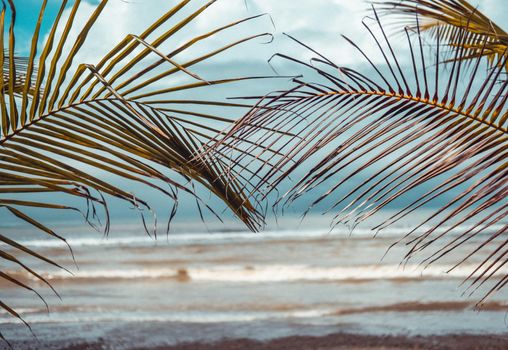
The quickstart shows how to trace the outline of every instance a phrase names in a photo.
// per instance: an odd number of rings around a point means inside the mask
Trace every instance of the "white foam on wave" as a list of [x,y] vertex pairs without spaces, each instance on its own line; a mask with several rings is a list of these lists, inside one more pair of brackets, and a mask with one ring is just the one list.
[[[42,313],[29,315],[25,315],[24,320],[32,324],[41,323],[84,323],[107,322],[156,322],[203,323],[207,324],[214,323],[235,323],[282,319],[299,319],[323,317],[332,314],[334,309],[301,309],[303,310],[271,312],[267,311],[217,312],[212,311],[200,312],[178,312],[174,311],[161,313],[141,313],[117,312],[113,313],[109,312],[78,313],[68,312],[46,314]],[[11,323],[20,323],[21,321],[8,315],[0,316],[0,324]]]
[[[331,231],[324,229],[309,230],[299,229],[291,230],[269,231],[260,233],[242,232],[212,233],[182,233],[166,235],[159,235],[158,241],[143,234],[118,237],[92,237],[70,238],[66,241],[73,247],[85,247],[106,246],[129,247],[137,247],[152,246],[162,244],[169,245],[216,244],[272,241],[283,240],[301,240],[335,238],[358,238],[373,237],[376,233],[369,229],[356,228],[353,232],[349,232],[346,228],[338,229]],[[65,248],[66,246],[62,241],[55,239],[35,239],[18,242],[28,247],[53,248]],[[408,227],[395,226],[385,230],[381,233],[380,237],[399,237],[404,234],[408,233],[411,229]],[[491,233],[500,230],[505,225],[493,225],[484,230],[485,233]],[[459,226],[452,231],[452,234],[460,233],[472,228],[469,226]],[[423,226],[414,233],[416,234],[425,232],[431,228],[430,226]],[[446,227],[442,227],[435,232],[442,232],[449,229]]]
[[[238,266],[230,265],[230,266],[202,267],[193,267],[188,269],[166,268],[158,268],[78,271],[74,276],[62,271],[51,273],[41,273],[47,280],[118,279],[155,279],[170,278],[182,281],[206,282],[241,283],[265,283],[305,281],[349,281],[374,280],[452,278],[464,279],[474,271],[477,265],[466,265],[459,267],[448,273],[446,272],[451,266],[435,265],[423,269],[417,265],[407,265],[404,269],[397,265],[369,265],[341,267],[321,267],[302,265],[278,265]],[[507,267],[497,270],[495,276],[505,276],[508,272]]]
[[[315,231],[272,231],[260,233],[242,232],[214,233],[171,234],[168,236],[161,236],[156,240],[141,233],[137,236],[103,238],[99,237],[71,238],[66,241],[73,247],[118,246],[129,246],[134,247],[153,246],[159,244],[179,245],[202,244],[221,244],[226,243],[259,242],[290,239],[301,240],[331,237],[344,236],[345,232],[327,232],[324,230],[317,230]],[[18,242],[29,247],[54,248],[62,248],[66,245],[61,241],[54,239],[46,239],[42,240],[29,240]]]

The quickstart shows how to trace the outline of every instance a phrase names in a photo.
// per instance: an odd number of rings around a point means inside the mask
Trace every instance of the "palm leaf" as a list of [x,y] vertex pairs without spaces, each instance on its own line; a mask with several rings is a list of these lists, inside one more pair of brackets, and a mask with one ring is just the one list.
[[[31,45],[29,58],[14,57],[15,47],[14,26],[16,19],[16,8],[11,0],[0,12],[0,26],[8,28],[8,38],[3,37],[4,29],[0,34],[0,63],[4,68],[4,74],[0,76],[1,129],[0,134],[0,207],[8,210],[12,218],[29,224],[43,233],[65,242],[64,238],[30,215],[30,208],[79,212],[91,225],[98,216],[98,207],[102,207],[106,217],[105,233],[110,228],[106,197],[111,196],[125,201],[137,208],[150,210],[149,204],[120,186],[116,180],[103,180],[93,172],[106,172],[114,176],[150,186],[168,198],[171,208],[171,218],[175,215],[180,191],[196,198],[199,212],[205,207],[218,216],[196,193],[196,185],[203,187],[219,198],[253,231],[262,223],[262,215],[241,189],[239,182],[243,175],[225,172],[227,158],[217,154],[201,155],[209,143],[235,119],[202,112],[202,108],[247,108],[245,104],[193,99],[192,92],[199,88],[211,89],[215,86],[249,80],[257,77],[231,77],[207,81],[191,71],[194,67],[232,48],[255,39],[271,36],[265,33],[249,36],[202,54],[186,54],[202,42],[219,35],[259,16],[239,20],[178,44],[167,54],[158,49],[176,34],[184,31],[189,24],[216,1],[210,1],[176,21],[188,7],[190,0],[179,1],[144,32],[138,35],[128,35],[97,64],[80,63],[75,69],[74,62],[90,31],[109,1],[101,0],[73,43],[69,37],[75,27],[74,19],[80,10],[80,1],[63,1],[44,44],[39,48],[41,21],[45,18],[47,0],[43,0]],[[46,280],[17,257],[19,252],[62,269],[58,263],[0,234],[0,259],[16,264],[52,288]],[[52,193],[84,199],[87,210],[65,205],[64,199],[56,196],[54,202],[42,201],[37,194]],[[0,271],[0,276],[22,288],[32,290],[5,271]],[[15,317],[21,316],[0,300],[0,307]],[[69,9],[69,17],[65,19],[63,13]],[[184,92],[188,99],[175,94]]]
[[[259,97],[251,97],[259,102],[216,146],[219,151],[230,150],[234,147],[246,150],[233,156],[239,163],[247,152],[258,161],[252,163],[261,179],[250,191],[261,200],[270,197],[275,189],[285,185],[287,177],[293,177],[295,181],[276,203],[284,208],[298,200],[314,198],[307,211],[318,205],[338,212],[333,224],[344,223],[352,228],[375,215],[381,222],[372,229],[377,233],[404,219],[412,218],[416,210],[431,203],[439,209],[418,224],[401,240],[410,246],[406,260],[421,252],[429,252],[423,263],[435,262],[474,238],[480,241],[477,247],[458,262],[454,269],[484,252],[488,255],[470,275],[472,288],[479,288],[494,275],[505,273],[508,253],[506,238],[508,143],[507,80],[500,82],[508,56],[500,55],[492,70],[482,69],[485,64],[479,55],[470,71],[464,69],[466,49],[457,50],[449,70],[443,70],[439,62],[439,45],[433,53],[437,65],[428,65],[430,58],[424,53],[422,37],[414,41],[407,30],[406,36],[412,63],[407,68],[400,64],[383,28],[375,14],[379,37],[366,25],[385,59],[385,64],[375,64],[358,46],[348,39],[366,59],[371,72],[367,74],[345,67],[341,67],[309,47],[295,39],[305,49],[317,55],[308,63],[288,55],[276,54],[286,62],[294,63],[304,76],[294,79],[295,85],[292,89]],[[502,288],[508,281],[506,274],[487,289],[487,296]],[[376,214],[391,205],[399,207],[394,215],[381,219]],[[242,140],[248,137],[259,142],[246,146]],[[458,40],[459,44],[468,39],[464,32]],[[299,135],[294,138],[272,130]],[[459,234],[450,234],[455,229],[461,230]],[[449,199],[458,188],[458,193]]]
[[[415,31],[428,32],[434,39],[438,37],[445,43],[451,47],[450,56],[456,49],[463,48],[467,49],[459,59],[472,60],[480,56],[486,58],[491,65],[500,61],[500,56],[506,55],[508,47],[508,33],[466,0],[410,0],[408,1],[374,1],[380,12],[396,19],[396,24],[410,27]],[[417,27],[416,21],[420,22]]]

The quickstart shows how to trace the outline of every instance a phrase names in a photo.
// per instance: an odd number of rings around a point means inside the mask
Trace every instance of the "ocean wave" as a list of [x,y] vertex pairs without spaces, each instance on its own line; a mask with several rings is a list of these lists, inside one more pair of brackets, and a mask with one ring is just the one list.
[[[313,306],[300,306],[289,309],[281,308],[276,305],[265,305],[264,309],[258,308],[254,310],[240,307],[236,311],[228,310],[223,311],[217,310],[194,310],[180,311],[173,309],[161,309],[149,311],[129,310],[131,311],[121,310],[93,308],[74,307],[56,308],[48,314],[44,308],[36,309],[17,309],[25,320],[31,323],[82,323],[105,322],[164,322],[187,323],[232,323],[261,321],[283,319],[321,319],[325,317],[336,317],[359,314],[371,314],[389,312],[405,313],[418,312],[461,312],[475,309],[474,303],[463,301],[431,301],[427,302],[411,301],[407,302],[384,305],[375,305],[355,307]],[[486,312],[506,312],[508,307],[506,303],[491,301],[482,306],[482,310]],[[19,323],[20,321],[12,317],[5,311],[0,311],[0,324],[11,323]]]
[[[64,271],[59,271],[51,273],[40,273],[46,280],[66,280],[75,282],[80,280],[155,279],[173,279],[183,282],[212,282],[235,283],[265,283],[307,281],[311,282],[330,281],[402,280],[452,278],[463,279],[469,276],[474,270],[477,265],[465,265],[446,273],[450,266],[434,265],[424,269],[417,265],[406,265],[404,269],[398,265],[369,265],[341,267],[323,267],[300,265],[274,265],[242,266],[229,265],[225,266],[181,268],[147,268],[100,270],[81,270],[72,275]],[[508,268],[500,268],[493,277],[507,275]],[[25,277],[32,278],[24,272],[13,272],[13,274],[23,273]]]
[[[144,234],[116,237],[111,237],[105,238],[96,236],[76,238],[70,238],[66,241],[73,247],[117,246],[120,247],[147,247],[159,244],[180,245],[205,244],[218,244],[235,243],[298,240],[304,241],[307,240],[341,238],[369,238],[374,236],[375,232],[369,229],[358,228],[351,232],[344,228],[341,228],[330,231],[325,229],[309,230],[298,229],[292,230],[284,230],[268,231],[260,233],[255,233],[240,231],[236,232],[210,233],[183,233],[164,235],[159,235],[158,241]],[[26,246],[36,248],[65,248],[66,246],[63,242],[55,239],[31,239],[18,242]],[[385,230],[378,236],[381,238],[388,238],[399,237],[404,234],[406,234],[412,229],[409,227],[395,226]],[[484,234],[494,233],[504,227],[504,225],[493,225],[485,229]],[[454,234],[458,234],[472,228],[469,226],[459,226],[450,233]],[[414,232],[416,234],[425,232],[431,228],[430,226],[423,226]],[[443,227],[435,231],[438,233],[450,229],[447,227]],[[5,244],[0,243],[0,246]]]
[[[280,312],[265,312],[261,311],[243,312],[179,312],[171,311],[163,314],[159,313],[124,313],[120,312],[110,313],[52,313],[48,315],[41,314],[35,315],[26,315],[25,320],[30,323],[84,323],[107,322],[162,322],[195,323],[231,323],[260,321],[274,319],[298,319],[322,317],[330,314],[330,310],[300,310],[302,311]],[[7,323],[21,323],[18,319],[6,315],[0,317],[0,324]]]
[[[111,237],[107,238],[97,237],[69,238],[67,241],[72,247],[117,246],[140,247],[145,246],[153,246],[158,244],[181,245],[204,244],[221,244],[230,243],[261,242],[292,239],[297,240],[315,239],[332,237],[345,236],[345,232],[328,232],[325,230],[318,230],[314,231],[272,231],[260,233],[242,232],[212,233],[203,233],[173,234],[161,236],[156,240],[140,233],[138,236],[116,237]],[[61,241],[53,239],[41,239],[39,240],[26,240],[19,243],[29,247],[52,248],[62,248],[66,245]]]

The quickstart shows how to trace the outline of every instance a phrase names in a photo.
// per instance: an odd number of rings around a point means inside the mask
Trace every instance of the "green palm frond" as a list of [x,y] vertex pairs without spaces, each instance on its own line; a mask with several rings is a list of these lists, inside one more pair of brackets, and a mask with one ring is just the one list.
[[[196,198],[199,212],[202,206],[215,213],[195,192],[197,183],[219,198],[253,231],[262,223],[263,216],[242,190],[239,182],[244,176],[226,171],[228,158],[215,154],[200,155],[211,141],[235,119],[206,112],[203,108],[245,108],[249,105],[193,98],[193,91],[262,77],[228,77],[217,80],[207,80],[192,72],[193,68],[232,48],[258,38],[271,37],[266,33],[253,35],[197,55],[194,49],[200,44],[259,16],[243,19],[175,44],[168,54],[159,48],[176,34],[180,34],[216,0],[209,1],[185,14],[191,0],[181,0],[141,34],[127,36],[95,65],[82,63],[76,66],[74,62],[91,29],[108,3],[101,0],[72,43],[69,32],[76,29],[74,20],[80,9],[80,1],[62,1],[49,33],[41,47],[41,21],[45,18],[48,1],[42,3],[28,58],[16,58],[14,26],[17,11],[12,0],[0,11],[0,32],[0,65],[5,69],[0,78],[0,207],[8,210],[12,219],[24,221],[43,233],[65,242],[64,238],[29,214],[31,208],[79,212],[90,222],[96,215],[98,206],[102,206],[108,220],[106,196],[119,198],[138,208],[150,208],[148,203],[136,197],[116,181],[104,180],[93,173],[101,172],[146,185],[167,196],[172,207],[171,218],[175,215],[180,191]],[[16,264],[47,285],[47,281],[18,257],[19,252],[63,269],[58,263],[8,238],[0,233],[0,260]],[[62,194],[84,200],[88,209],[83,212],[56,199],[52,202],[40,201],[40,193]],[[2,269],[0,277],[22,288],[35,291]],[[0,307],[15,317],[22,317],[4,303],[0,296]],[[107,220],[105,230],[110,227]]]
[[[256,108],[246,115],[216,147],[221,151],[242,147],[241,138],[248,136],[259,141],[254,145],[242,146],[259,161],[255,165],[262,180],[251,190],[253,197],[268,198],[274,188],[281,188],[289,176],[294,182],[277,203],[284,206],[313,198],[307,211],[319,205],[337,212],[334,224],[343,223],[353,228],[372,217],[382,221],[372,229],[378,233],[404,219],[412,218],[416,210],[430,204],[439,208],[426,219],[410,220],[415,226],[401,241],[411,246],[405,258],[409,259],[419,252],[430,252],[424,262],[431,264],[474,238],[481,240],[476,249],[459,262],[454,268],[486,251],[487,256],[470,275],[472,288],[478,288],[495,275],[506,271],[508,250],[506,244],[507,222],[508,160],[508,81],[499,82],[499,76],[503,74],[508,55],[500,55],[493,69],[487,70],[481,57],[476,59],[471,72],[465,69],[463,59],[466,49],[458,50],[448,70],[443,70],[439,62],[439,46],[435,48],[434,57],[437,65],[429,65],[430,58],[424,53],[422,39],[415,40],[406,32],[410,55],[409,63],[403,66],[391,45],[380,22],[376,20],[379,37],[368,27],[382,53],[383,64],[375,64],[358,46],[348,39],[366,59],[371,71],[365,74],[353,69],[339,66],[302,43],[297,42],[317,55],[308,63],[280,53],[276,56],[296,65],[303,77],[294,79],[295,85],[291,90],[273,93],[260,99]],[[391,205],[401,209],[387,219],[374,216]],[[508,281],[508,273],[492,285],[487,295],[502,288]],[[265,130],[290,132],[299,136],[291,137]],[[461,229],[459,234],[448,234],[456,229]],[[238,159],[244,156],[241,152],[233,156]],[[457,41],[468,40],[465,35]],[[497,228],[493,233],[489,227]]]
[[467,49],[459,59],[470,60],[480,57],[486,58],[491,65],[500,61],[500,56],[506,55],[508,47],[508,33],[466,0],[410,0],[408,1],[374,1],[380,13],[385,14],[396,19],[397,23],[411,28],[415,31],[428,32],[434,39],[439,37],[441,41],[452,48],[451,52],[463,47]]

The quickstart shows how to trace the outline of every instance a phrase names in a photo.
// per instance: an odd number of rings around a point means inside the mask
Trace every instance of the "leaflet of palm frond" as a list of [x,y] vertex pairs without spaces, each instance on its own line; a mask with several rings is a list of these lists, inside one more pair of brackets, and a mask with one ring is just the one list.
[[[439,35],[440,39],[451,47],[449,59],[453,52],[461,47],[467,48],[466,53],[459,58],[466,60],[472,60],[480,56],[486,58],[490,65],[500,61],[500,55],[505,55],[508,48],[508,33],[466,0],[411,0],[407,1],[376,1],[372,2],[379,8],[379,12],[395,19],[397,25],[408,26],[416,31],[428,32],[434,39]],[[421,21],[417,27],[416,21]]]
[[[15,56],[14,59],[15,71],[14,92],[20,97],[26,81],[26,76],[28,68],[28,58],[26,57]],[[4,89],[4,93],[8,92],[10,75],[10,65],[9,52],[4,52],[5,60],[3,70],[3,77],[5,84]],[[34,74],[33,70],[31,74]]]
[[[380,23],[376,21],[381,33],[378,39],[366,25],[382,53],[384,64],[376,64],[355,44],[346,38],[363,55],[375,76],[337,65],[306,45],[295,39],[304,48],[317,55],[308,63],[282,53],[275,56],[295,64],[305,77],[294,79],[295,87],[290,90],[271,94],[260,99],[257,106],[247,114],[217,146],[218,150],[244,147],[257,161],[258,175],[262,180],[252,189],[253,195],[265,198],[270,195],[270,188],[276,187],[290,176],[296,177],[295,182],[277,203],[287,205],[314,197],[307,212],[317,205],[327,205],[329,210],[338,210],[333,224],[344,223],[353,228],[392,204],[405,200],[408,204],[397,210],[395,214],[374,227],[375,232],[381,232],[395,223],[408,218],[418,209],[431,203],[440,207],[428,219],[419,224],[400,241],[412,246],[405,258],[410,259],[418,252],[434,250],[424,262],[435,262],[473,238],[487,237],[481,245],[457,265],[461,265],[479,252],[494,251],[471,276],[473,288],[479,286],[505,266],[506,242],[499,242],[507,231],[505,225],[491,233],[488,228],[502,223],[507,213],[508,167],[508,112],[506,107],[508,82],[498,83],[508,59],[507,54],[499,55],[493,69],[483,70],[484,61],[478,57],[467,71],[461,58],[467,49],[457,50],[448,71],[441,70],[443,65],[429,66],[420,40],[415,41],[406,33],[411,62],[408,70],[400,64]],[[260,141],[255,145],[242,146],[242,139],[249,137]],[[261,131],[262,130],[290,131],[298,137]],[[452,235],[448,234],[467,223],[471,228]],[[490,292],[503,286],[508,279],[504,277]],[[451,201],[445,198],[465,186]],[[434,53],[437,58],[440,54],[438,45]],[[468,40],[464,34],[458,40]],[[244,157],[241,151],[235,158]],[[303,171],[303,177],[296,176]]]
[[[193,68],[232,48],[260,38],[271,38],[269,33],[252,35],[202,53],[196,53],[200,43],[215,39],[227,31],[238,30],[241,25],[258,17],[254,16],[228,24],[182,42],[178,41],[169,53],[162,52],[160,48],[176,34],[182,34],[191,22],[216,1],[209,1],[199,8],[186,11],[191,0],[182,0],[139,35],[128,35],[96,64],[73,64],[91,29],[109,1],[101,0],[82,28],[76,28],[74,21],[80,8],[80,1],[62,1],[44,44],[40,48],[41,22],[45,18],[47,1],[43,0],[27,58],[20,61],[14,57],[14,26],[16,13],[13,1],[0,12],[0,27],[8,26],[8,38],[4,38],[4,30],[0,34],[0,64],[5,71],[0,77],[0,207],[7,208],[13,219],[24,221],[43,233],[65,242],[64,238],[30,215],[30,208],[72,211],[82,215],[91,225],[99,215],[98,207],[102,207],[106,217],[106,234],[109,227],[107,195],[118,198],[141,210],[152,211],[148,203],[136,197],[115,180],[104,180],[96,174],[106,172],[119,178],[149,186],[168,198],[171,220],[176,213],[179,194],[183,193],[195,197],[200,215],[204,209],[219,216],[196,192],[196,184],[218,196],[251,230],[256,230],[264,221],[256,203],[251,201],[240,185],[244,175],[226,171],[228,162],[227,154],[209,153],[199,156],[213,139],[235,119],[214,114],[218,109],[251,108],[248,104],[232,103],[215,96],[206,101],[194,98],[193,93],[199,88],[213,89],[219,85],[236,83],[265,77],[231,77],[209,80],[193,72]],[[44,282],[43,278],[21,261],[15,254],[21,252],[53,265],[59,264],[15,242],[1,239],[10,248],[9,253],[1,251],[0,257],[19,265]],[[86,210],[65,205],[65,196],[82,198],[86,204]],[[29,196],[45,192],[64,195],[52,197],[55,202],[45,202]],[[70,39],[70,32],[79,29],[76,39]],[[0,307],[15,316],[6,305],[2,300]],[[208,107],[212,112],[202,112],[202,107]],[[186,99],[182,99],[180,92],[186,92]],[[0,271],[4,276],[10,276],[8,271]],[[12,283],[22,283],[12,276]],[[20,89],[16,82],[22,82]]]

